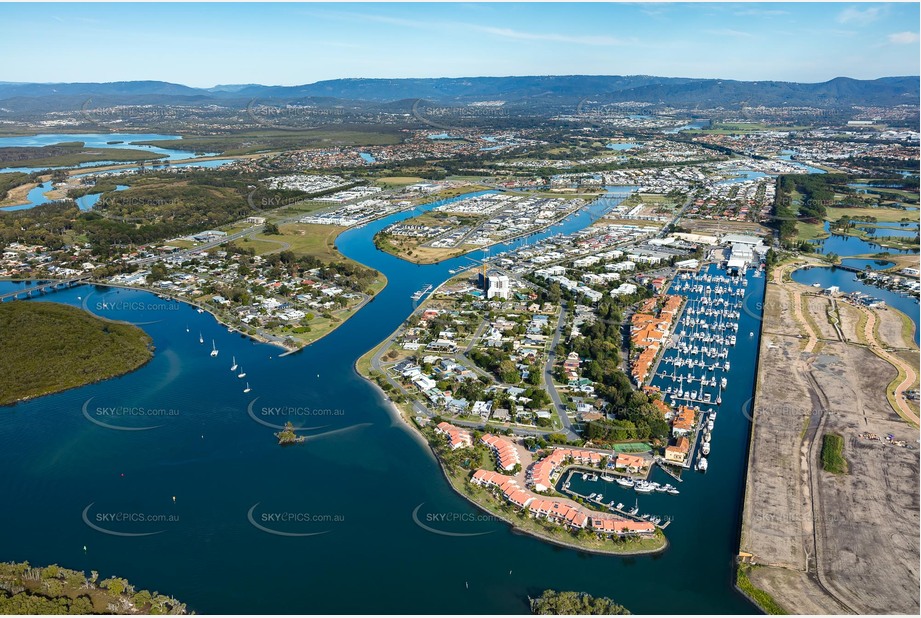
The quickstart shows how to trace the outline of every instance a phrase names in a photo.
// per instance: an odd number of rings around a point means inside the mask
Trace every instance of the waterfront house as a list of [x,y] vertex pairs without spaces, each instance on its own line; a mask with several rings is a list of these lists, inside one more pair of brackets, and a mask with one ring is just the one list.
[[641,456],[624,453],[618,453],[614,465],[616,469],[621,469],[631,473],[635,473],[644,468],[648,465],[647,460]]
[[687,437],[681,435],[675,445],[669,445],[665,450],[664,457],[667,462],[683,465],[687,459],[690,448],[690,443]]
[[492,434],[484,434],[481,438],[481,442],[491,449],[497,460],[499,468],[503,470],[512,470],[515,466],[520,464],[520,458],[516,447],[511,441]]
[[435,432],[446,437],[452,450],[456,450],[460,448],[471,447],[473,444],[471,435],[469,431],[459,428],[446,422],[441,422],[436,427]]
[[674,419],[672,425],[673,435],[677,437],[685,436],[692,432],[694,428],[695,413],[694,409],[687,406],[680,406]]

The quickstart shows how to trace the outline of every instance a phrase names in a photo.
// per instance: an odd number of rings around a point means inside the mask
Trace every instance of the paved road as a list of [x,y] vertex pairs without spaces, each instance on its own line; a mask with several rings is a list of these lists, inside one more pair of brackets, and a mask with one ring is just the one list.
[[543,376],[544,386],[555,406],[565,433],[569,439],[579,439],[578,435],[573,429],[573,425],[571,420],[553,382],[552,374],[552,370],[556,356],[556,349],[560,341],[563,329],[566,324],[567,306],[565,303],[561,303],[560,315],[555,330],[551,345],[543,371]]
[[690,205],[693,199],[693,196],[689,195],[686,200],[684,204],[678,211],[673,219],[663,227],[657,235],[657,237],[661,238],[665,236],[667,230],[672,226],[677,224],[683,215],[685,211]]

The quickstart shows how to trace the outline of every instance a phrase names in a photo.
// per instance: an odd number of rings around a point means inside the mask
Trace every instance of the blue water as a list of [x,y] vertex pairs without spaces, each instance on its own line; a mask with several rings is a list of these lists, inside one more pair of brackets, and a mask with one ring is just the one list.
[[606,148],[617,151],[621,151],[628,150],[638,147],[638,145],[634,143],[610,143],[606,145]]
[[[375,249],[373,234],[416,213],[399,213],[342,234],[336,243],[342,253],[386,274],[390,284],[370,303],[326,338],[293,355],[279,359],[279,348],[250,342],[183,304],[169,303],[148,293],[83,286],[36,299],[83,305],[98,314],[139,324],[152,336],[157,351],[151,363],[126,376],[0,409],[0,491],[16,508],[0,509],[0,527],[18,532],[4,537],[2,559],[58,564],[127,578],[136,585],[173,594],[199,613],[528,613],[527,599],[550,587],[613,597],[636,613],[753,613],[754,608],[732,588],[749,429],[740,408],[751,382],[758,337],[740,342],[739,365],[733,369],[737,401],[724,403],[715,434],[712,473],[689,476],[669,505],[676,522],[668,529],[670,547],[663,555],[623,558],[585,555],[514,533],[504,524],[488,521],[448,521],[442,529],[486,535],[460,538],[432,534],[413,523],[412,511],[466,518],[479,511],[451,490],[427,448],[389,414],[379,393],[353,371],[354,360],[389,335],[413,310],[411,294],[426,284],[437,284],[471,261],[462,257],[429,266],[415,265]],[[277,446],[270,429],[251,420],[247,407],[342,411],[342,415],[292,419],[315,435],[346,428],[290,449]],[[117,405],[179,411],[147,431],[115,431],[86,420],[83,405],[90,411]],[[81,517],[88,506],[93,514],[117,512],[179,515],[178,523],[122,523],[119,531],[160,531],[156,536],[125,538],[90,530]],[[316,537],[282,537],[264,533],[248,523],[247,512],[258,507],[260,513],[303,513],[341,517],[344,521],[268,524],[291,533],[327,532]],[[538,236],[579,230],[618,200],[610,196]],[[232,354],[245,369],[254,392],[247,395],[229,369]],[[756,319],[743,316],[742,330],[756,330]],[[207,354],[212,338],[221,354],[215,359]],[[520,239],[493,249],[500,252],[522,244]],[[141,427],[147,418],[118,421]],[[17,285],[0,281],[0,291]]]
[[[52,183],[48,181],[37,186],[27,193],[27,203],[15,206],[0,208],[0,211],[14,211],[30,209],[51,201],[43,194],[52,190]],[[180,168],[193,166],[205,168],[215,168],[233,162],[233,159],[214,159],[216,160],[200,161],[194,160],[171,164],[170,168]],[[77,200],[78,207],[82,210],[90,210],[98,201],[102,193],[94,193],[85,196]],[[88,172],[74,175],[75,178],[90,176],[98,176],[101,172]],[[127,172],[139,170],[140,166],[130,166],[117,170]],[[165,169],[167,166],[157,166],[147,165],[148,170]],[[115,190],[120,191],[129,187],[119,184]]]
[[873,270],[884,270],[895,266],[893,262],[881,259],[863,258],[845,258],[841,260],[841,265],[857,268],[863,270],[868,267]]
[[887,305],[905,313],[915,324],[914,340],[917,345],[919,341],[919,306],[918,299],[864,283],[857,278],[856,273],[832,267],[816,267],[812,268],[795,270],[792,275],[793,280],[799,283],[810,286],[818,282],[822,288],[838,286],[843,293],[859,292],[884,301]]
[[459,139],[457,136],[453,136],[447,133],[443,133],[439,134],[435,134],[427,135],[428,139],[437,140],[444,140]]
[[676,134],[684,130],[697,129],[702,129],[706,128],[710,126],[710,120],[697,120],[682,126],[667,129],[662,132],[668,134]]
[[358,154],[365,162],[370,164],[376,162],[376,160],[370,153],[362,152]]
[[822,169],[807,165],[807,164],[792,160],[792,156],[797,153],[783,149],[782,154],[779,158],[787,161],[805,170],[810,174],[823,174],[827,172]]
[[867,232],[870,236],[881,237],[896,237],[913,238],[919,235],[918,226],[910,227],[893,227],[875,224],[866,226],[862,225],[856,227]]
[[[918,249],[899,249],[886,247],[849,235],[832,234],[826,239],[810,241],[818,247],[818,252],[824,254],[835,253],[841,256],[851,256],[863,254],[886,252],[893,254],[918,254]],[[826,221],[823,227],[825,231],[830,233],[830,222]]]
[[731,184],[753,179],[763,178],[769,175],[762,172],[743,169],[738,170],[731,170],[735,177],[720,181],[716,184]]
[[[65,142],[83,142],[86,148],[103,148],[136,149],[145,150],[162,155],[171,160],[182,160],[200,156],[193,152],[161,148],[160,147],[136,144],[139,142],[183,139],[177,135],[121,133],[88,133],[75,134],[63,133],[61,134],[43,134],[28,136],[0,137],[0,147],[37,147],[48,146]],[[110,140],[123,142],[118,144],[109,144]]]

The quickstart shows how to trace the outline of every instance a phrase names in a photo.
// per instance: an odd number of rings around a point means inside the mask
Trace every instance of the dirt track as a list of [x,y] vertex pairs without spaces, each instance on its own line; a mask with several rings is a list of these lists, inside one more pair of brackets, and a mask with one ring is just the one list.
[[[790,613],[919,613],[919,485],[918,432],[897,415],[886,396],[886,387],[899,373],[884,357],[909,365],[904,358],[885,352],[874,339],[874,350],[866,345],[876,319],[881,320],[890,335],[901,328],[896,311],[873,312],[815,296],[815,290],[790,282],[781,283],[782,275],[778,271],[766,291],[756,401],[740,551],[753,554],[753,561],[761,566],[750,573],[752,584],[770,593]],[[844,454],[849,466],[848,474],[835,475],[821,469],[819,455],[823,434],[836,432],[845,438]],[[860,437],[865,432],[906,440],[913,450]],[[830,323],[825,309],[837,303],[841,333]]]

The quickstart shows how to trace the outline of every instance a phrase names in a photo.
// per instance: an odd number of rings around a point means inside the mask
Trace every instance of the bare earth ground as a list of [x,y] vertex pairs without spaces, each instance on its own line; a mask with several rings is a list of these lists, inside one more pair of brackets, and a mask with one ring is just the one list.
[[[898,374],[896,368],[873,353],[864,343],[862,311],[838,301],[843,342],[824,316],[828,300],[808,296],[815,290],[789,282],[778,285],[779,275],[767,287],[752,440],[740,551],[753,554],[752,561],[762,566],[751,571],[749,579],[791,613],[919,613],[919,487],[918,430],[901,419],[886,398],[886,387]],[[836,475],[822,470],[819,457],[822,435],[836,432],[844,437],[848,474]],[[893,309],[876,312],[881,332],[901,336],[901,320]],[[906,440],[913,450],[860,437],[864,431]],[[809,320],[795,305],[804,298],[811,314]],[[917,348],[898,359],[917,362]]]
[[681,221],[682,227],[689,229],[693,233],[706,235],[730,233],[757,234],[764,234],[770,230],[757,222],[692,219],[684,217]]

